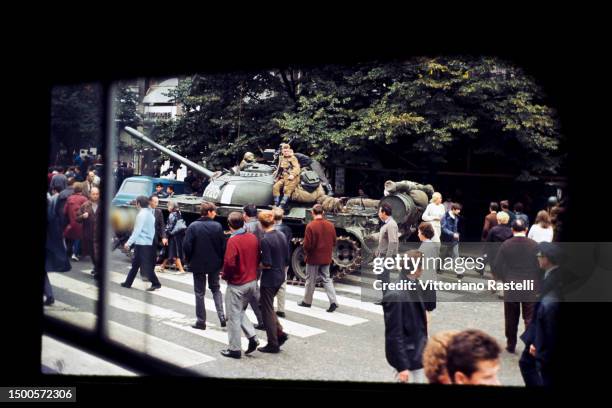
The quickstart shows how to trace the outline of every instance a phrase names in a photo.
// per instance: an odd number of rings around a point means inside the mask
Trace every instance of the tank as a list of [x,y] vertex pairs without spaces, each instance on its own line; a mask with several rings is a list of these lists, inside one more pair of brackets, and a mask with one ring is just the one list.
[[[303,191],[299,201],[291,200],[282,222],[291,227],[293,234],[290,274],[290,278],[303,282],[306,278],[304,256],[302,245],[306,225],[313,219],[310,210],[315,203],[321,203],[325,209],[325,217],[335,225],[338,239],[333,254],[332,276],[337,280],[348,274],[359,271],[362,265],[369,262],[374,255],[372,248],[376,247],[377,233],[379,229],[378,208],[381,200],[364,200],[332,197],[325,193],[322,182],[315,191]],[[133,128],[125,127],[126,132],[200,174],[208,178],[209,182],[201,197],[192,195],[176,195],[171,199],[178,203],[184,218],[189,223],[200,217],[200,206],[202,202],[207,201],[216,204],[219,221],[227,228],[226,220],[230,212],[241,211],[246,204],[255,204],[259,210],[271,209],[273,205],[272,188],[274,181],[276,155],[274,149],[267,149],[264,153],[264,163],[250,162],[221,171],[212,171],[157,143]],[[396,209],[401,219],[396,219],[406,233],[411,234],[414,230],[414,224],[420,217],[423,210],[422,206],[417,206],[411,196],[402,189],[388,194],[383,200],[398,199],[391,203],[394,209],[394,217]],[[160,198],[159,208],[166,211],[168,199]],[[310,167],[302,167],[302,173],[311,170],[320,171],[317,164]],[[311,171],[309,180],[313,181]]]

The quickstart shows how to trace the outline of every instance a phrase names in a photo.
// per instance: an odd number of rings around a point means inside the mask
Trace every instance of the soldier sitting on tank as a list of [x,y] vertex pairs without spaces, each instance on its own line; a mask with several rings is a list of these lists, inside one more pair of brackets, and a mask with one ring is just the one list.
[[246,152],[244,155],[242,160],[239,166],[240,170],[242,170],[248,165],[256,162],[256,158],[254,154],[251,152]]
[[[283,143],[281,146],[281,155],[275,179],[275,183],[273,186],[274,206],[281,206],[286,212],[287,208],[287,201],[299,183],[300,167],[298,160],[294,155],[289,144]],[[281,200],[281,188],[283,194]]]

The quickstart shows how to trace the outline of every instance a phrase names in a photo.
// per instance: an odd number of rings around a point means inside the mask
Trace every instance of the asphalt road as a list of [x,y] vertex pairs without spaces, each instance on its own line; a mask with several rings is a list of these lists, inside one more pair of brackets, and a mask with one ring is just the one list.
[[[111,256],[111,271],[109,320],[111,336],[124,344],[188,368],[198,374],[217,377],[237,378],[361,381],[366,382],[394,382],[393,369],[386,363],[384,347],[384,325],[381,307],[360,300],[360,281],[367,282],[372,277],[365,273],[363,277],[349,276],[336,286],[340,308],[333,314],[324,312],[328,305],[324,292],[318,287],[312,309],[299,308],[296,304],[301,298],[303,287],[288,286],[286,316],[283,322],[290,337],[279,354],[273,355],[256,352],[239,360],[225,358],[218,353],[227,346],[227,329],[221,328],[212,304],[211,292],[207,289],[207,331],[201,331],[189,328],[195,322],[192,274],[180,275],[157,273],[164,287],[154,292],[144,291],[150,285],[137,278],[131,290],[119,285],[129,270],[129,259],[116,251]],[[451,293],[440,292],[438,306],[431,316],[430,333],[451,329],[478,328],[494,336],[503,348],[505,344],[504,334],[503,305],[492,293]],[[45,307],[45,312],[87,327],[93,327],[97,287],[90,274],[91,264],[87,259],[73,263],[73,269],[68,273],[49,273],[56,300],[55,306]],[[55,343],[47,341],[43,343],[42,367],[44,372],[52,372],[101,375],[122,372],[120,368],[103,363],[85,364],[85,359]],[[502,351],[499,379],[505,385],[523,385],[518,365],[519,354],[523,349],[521,344],[515,355]],[[483,279],[473,272],[467,272],[464,281],[477,281]],[[454,274],[441,274],[438,279],[452,281]],[[265,342],[265,332],[258,331],[259,339]]]

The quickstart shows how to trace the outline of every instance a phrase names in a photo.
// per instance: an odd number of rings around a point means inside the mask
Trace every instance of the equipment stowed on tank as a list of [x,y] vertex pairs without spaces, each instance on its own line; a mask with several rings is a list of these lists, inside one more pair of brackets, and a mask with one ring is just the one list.
[[[290,273],[296,281],[304,281],[306,276],[302,244],[306,225],[313,219],[310,210],[315,203],[322,204],[325,210],[325,217],[335,225],[338,239],[333,255],[332,276],[336,279],[357,271],[374,257],[372,240],[376,239],[376,233],[379,229],[378,208],[382,202],[388,202],[394,209],[393,216],[406,233],[411,233],[424,208],[416,204],[410,193],[410,188],[421,186],[411,182],[399,182],[396,190],[379,200],[369,200],[338,198],[334,197],[321,165],[307,156],[295,153],[301,165],[300,182],[294,193],[290,196],[289,210],[285,212],[283,223],[292,228],[293,236]],[[233,211],[241,211],[246,204],[255,204],[259,210],[271,209],[274,201],[272,192],[277,166],[277,151],[267,148],[263,153],[263,163],[255,161],[245,161],[229,170],[213,171],[201,166],[155,142],[133,128],[125,127],[126,132],[141,141],[153,147],[196,172],[207,177],[209,182],[201,197],[190,195],[176,195],[171,199],[177,202],[186,221],[191,222],[200,216],[200,204],[204,201],[213,202],[217,207],[217,213],[223,226],[227,228],[226,218]],[[159,207],[166,211],[168,199],[160,198]]]

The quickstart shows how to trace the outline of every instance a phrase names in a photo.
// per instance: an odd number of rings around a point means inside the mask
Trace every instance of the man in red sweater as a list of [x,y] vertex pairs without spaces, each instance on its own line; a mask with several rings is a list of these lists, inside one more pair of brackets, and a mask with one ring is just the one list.
[[242,329],[249,340],[249,344],[245,354],[253,352],[259,344],[254,327],[245,314],[245,310],[250,301],[256,296],[257,270],[260,260],[260,250],[258,240],[254,234],[246,232],[241,212],[233,212],[228,215],[228,220],[231,236],[227,242],[222,273],[221,277],[228,282],[225,298],[227,317],[227,325],[229,341],[229,348],[221,351],[222,356],[241,359],[241,339],[240,330]]
[[332,253],[336,243],[336,233],[334,225],[325,219],[322,205],[317,204],[312,208],[313,221],[308,224],[305,231],[305,237],[303,243],[303,248],[305,253],[306,269],[307,277],[305,287],[305,294],[304,298],[298,305],[304,307],[311,307],[316,282],[318,277],[321,277],[326,292],[330,302],[330,306],[327,312],[333,312],[338,307],[332,279],[330,277],[330,265],[332,261]]

